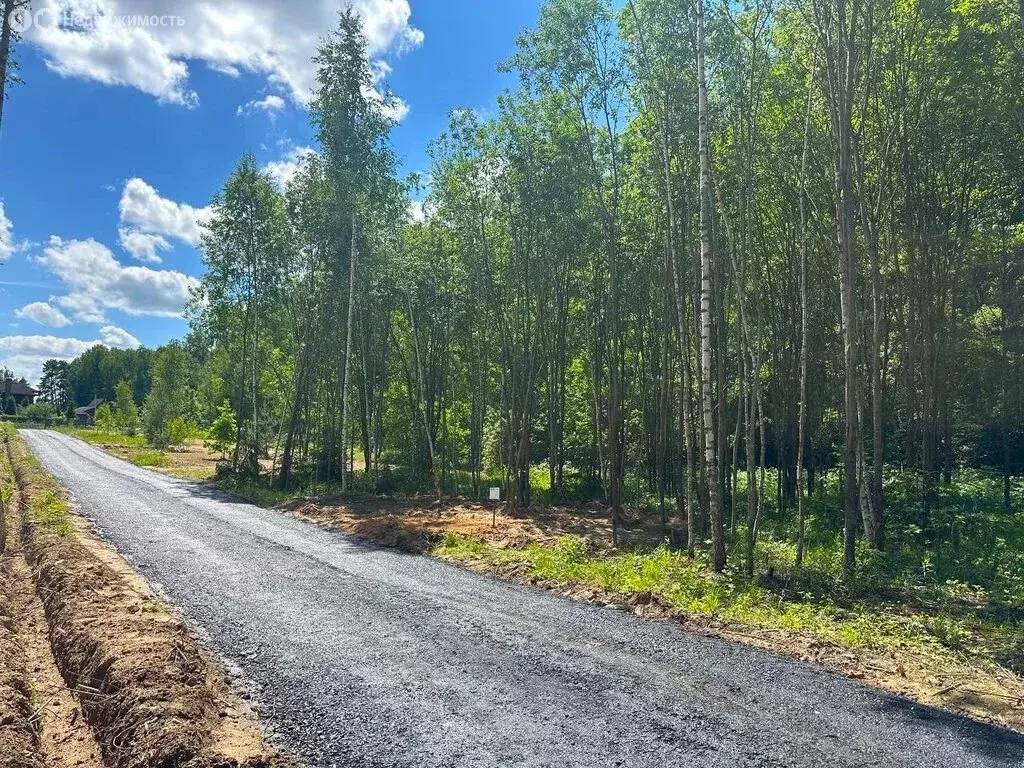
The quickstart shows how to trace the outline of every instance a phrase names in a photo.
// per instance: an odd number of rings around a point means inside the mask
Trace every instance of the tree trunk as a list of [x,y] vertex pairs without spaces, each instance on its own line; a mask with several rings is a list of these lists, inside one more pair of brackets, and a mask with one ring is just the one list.
[[799,389],[797,465],[797,493],[798,525],[795,561],[798,568],[803,565],[805,545],[804,474],[804,455],[806,442],[808,357],[808,317],[807,268],[809,245],[809,224],[807,212],[807,199],[806,180],[812,108],[812,97],[817,59],[812,62],[809,85],[800,175],[799,205],[801,224],[801,243],[799,277],[800,315]]
[[[3,0],[2,13],[2,28],[0,28],[0,128],[2,123],[7,81],[9,74],[10,55],[13,33],[11,26],[11,17],[15,10],[24,5],[24,0]],[[26,8],[26,13],[30,12]]]
[[354,316],[357,250],[356,213],[354,205],[351,215],[350,240],[350,254],[347,315],[346,326],[346,338],[342,378],[340,440],[342,458],[341,465],[341,489],[344,493],[349,489],[344,457],[346,449],[348,393],[353,333],[353,320]]
[[712,566],[717,573],[725,570],[726,558],[722,509],[719,491],[718,452],[716,444],[712,360],[712,333],[711,306],[713,257],[712,250],[711,211],[710,146],[708,132],[708,98],[705,65],[705,13],[703,0],[697,0],[698,141],[699,145],[700,190],[701,294],[700,318],[703,443],[705,460],[705,472],[708,488],[709,519],[713,543]]

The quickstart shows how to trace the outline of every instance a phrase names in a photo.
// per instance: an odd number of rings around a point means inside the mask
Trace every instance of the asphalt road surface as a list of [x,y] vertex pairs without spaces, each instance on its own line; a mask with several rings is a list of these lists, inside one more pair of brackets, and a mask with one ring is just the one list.
[[82,442],[55,432],[23,431],[26,442],[110,541],[251,684],[261,713],[282,744],[314,766],[551,766],[579,768],[661,766],[740,767],[825,766],[1024,766],[1024,737],[923,707],[817,669],[723,641],[689,634],[676,625],[576,603],[533,589],[512,585],[434,560],[373,547],[336,532],[236,501],[203,487],[132,466]]

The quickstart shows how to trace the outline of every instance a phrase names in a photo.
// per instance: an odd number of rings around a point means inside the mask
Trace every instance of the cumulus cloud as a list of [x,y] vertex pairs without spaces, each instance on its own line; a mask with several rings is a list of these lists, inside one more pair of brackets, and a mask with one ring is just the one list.
[[12,223],[5,214],[3,202],[0,200],[0,262],[6,261],[15,251],[15,246],[13,240],[13,227]]
[[29,319],[38,324],[56,328],[62,328],[72,322],[58,309],[45,302],[32,302],[15,311],[15,315],[19,318]]
[[49,335],[16,335],[0,337],[0,365],[4,365],[20,376],[24,376],[31,382],[38,382],[41,376],[43,363],[49,359],[71,360],[93,347],[100,344],[127,348],[139,346],[138,340],[123,330],[114,326],[108,326],[101,329],[101,339],[87,340]]
[[140,178],[132,178],[125,183],[119,205],[120,217],[119,239],[122,248],[136,259],[148,263],[157,264],[163,261],[157,252],[171,249],[169,238],[173,238],[194,247],[200,244],[202,232],[202,226],[212,215],[212,207],[197,208],[162,197],[153,187]]
[[[63,75],[136,88],[168,103],[194,107],[199,98],[189,84],[188,61],[200,61],[213,70],[235,76],[244,71],[264,75],[269,83],[279,86],[299,104],[308,104],[315,84],[315,65],[310,59],[322,35],[336,25],[338,12],[350,4],[362,16],[370,58],[376,62],[418,46],[423,42],[423,33],[410,25],[410,0],[324,0],[298,3],[293,0],[180,0],[170,7],[162,0],[39,0],[32,8],[52,14],[50,23],[34,24],[26,38],[40,47],[49,68]],[[55,23],[61,9],[69,9],[85,23],[60,25]]]
[[263,166],[262,171],[269,175],[279,190],[284,191],[288,183],[304,166],[310,154],[317,154],[312,147],[293,147],[284,157],[277,161],[272,161]]
[[101,341],[108,346],[122,348],[136,348],[141,346],[141,342],[134,336],[125,330],[116,326],[111,325],[107,325],[100,328]]
[[285,100],[276,94],[270,94],[262,99],[256,100],[252,100],[238,107],[236,113],[238,116],[245,115],[250,115],[258,111],[264,112],[273,119],[278,112],[282,111],[285,107]]
[[61,280],[69,292],[54,299],[78,321],[101,323],[105,321],[105,310],[114,309],[133,315],[146,315],[180,317],[198,280],[179,271],[154,269],[141,266],[125,266],[118,262],[106,246],[92,239],[65,241],[55,235],[37,260]]
[[[198,209],[185,203],[179,203],[163,197],[151,186],[140,178],[131,178],[125,184],[119,204],[121,224],[129,226],[142,233],[173,237],[195,247],[200,243],[202,232],[201,225],[212,217],[212,209],[208,207]],[[154,248],[159,247],[154,241],[150,241]]]
[[119,237],[122,248],[136,259],[145,262],[157,264],[161,263],[162,259],[157,253],[158,250],[167,250],[171,248],[170,244],[162,235],[143,232],[136,229],[121,227],[119,231]]

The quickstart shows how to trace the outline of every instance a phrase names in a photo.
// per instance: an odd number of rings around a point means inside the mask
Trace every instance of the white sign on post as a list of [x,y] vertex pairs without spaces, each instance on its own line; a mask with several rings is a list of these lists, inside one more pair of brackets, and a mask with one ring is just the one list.
[[500,487],[489,487],[489,500],[495,501],[500,499]]

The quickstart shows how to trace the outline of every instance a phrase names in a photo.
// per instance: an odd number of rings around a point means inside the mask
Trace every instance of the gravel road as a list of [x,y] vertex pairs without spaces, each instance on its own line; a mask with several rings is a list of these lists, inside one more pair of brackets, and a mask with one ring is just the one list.
[[252,686],[259,711],[283,744],[314,766],[551,766],[579,768],[661,766],[741,767],[824,766],[1024,766],[1024,737],[923,707],[814,668],[723,641],[689,634],[673,624],[638,619],[616,610],[596,608],[482,576],[434,560],[376,548],[338,533],[234,500],[203,487],[138,468],[62,433],[26,430],[23,438],[108,540],[194,625],[214,651],[238,668]]

